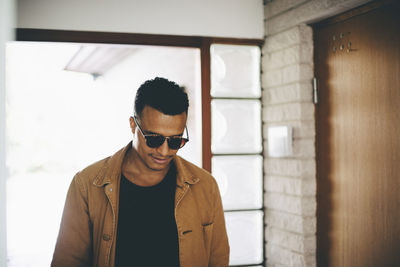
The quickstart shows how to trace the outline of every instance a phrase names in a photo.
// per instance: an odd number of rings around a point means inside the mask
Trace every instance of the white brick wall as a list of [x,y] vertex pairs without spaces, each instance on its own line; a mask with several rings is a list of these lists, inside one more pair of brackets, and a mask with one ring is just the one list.
[[[268,267],[299,266],[316,266],[316,173],[315,146],[315,108],[312,102],[312,86],[311,82],[314,74],[312,29],[307,23],[329,17],[369,1],[367,0],[274,0],[267,2],[264,10],[265,14],[265,28],[266,38],[262,53],[263,120],[263,129],[266,134],[269,126],[288,125],[293,127],[293,153],[290,157],[282,158],[270,158],[266,153],[264,157],[265,216],[266,262]],[[268,145],[268,138],[264,135],[264,146]]]
[[292,195],[299,196],[316,196],[316,184],[315,179],[311,178],[303,178],[305,179],[295,177],[275,176],[271,175],[265,178],[265,188],[266,192],[272,193],[276,193]]
[[267,155],[264,164],[265,173],[267,176],[272,175],[286,176],[297,177],[315,177],[315,159],[305,159],[283,158],[269,158]]
[[295,214],[287,213],[282,211],[274,210],[267,210],[265,214],[266,220],[266,224],[270,227],[275,227],[280,229],[284,229],[289,232],[297,233],[298,234],[311,235],[315,234],[316,228],[316,222],[313,216],[303,216]]
[[266,209],[277,210],[298,215],[305,216],[315,216],[316,206],[315,197],[311,196],[294,196],[278,193],[267,192],[266,195],[264,204]]
[[267,243],[266,247],[267,263],[267,267],[274,266],[285,266],[304,267],[302,266],[312,267],[316,266],[315,256],[302,253],[297,253],[277,245]]
[[[263,71],[262,82],[264,88],[263,105],[264,103],[263,118],[265,133],[269,125],[290,125],[294,128],[293,155],[289,158],[270,158],[265,154],[265,218],[266,260],[268,266],[315,266],[316,238],[316,206],[315,157],[314,138],[315,134],[314,119],[314,106],[312,102],[313,53],[312,36],[311,28],[304,25],[297,25],[285,31],[267,37],[263,50],[262,67]],[[290,7],[297,1],[276,1],[282,5],[276,6],[270,5],[269,12],[282,12],[284,2]]]
[[311,254],[315,251],[316,247],[315,235],[314,234],[307,236],[301,234],[293,233],[273,227],[268,226],[266,230],[266,236],[270,244],[276,244],[297,253],[311,253]]
[[300,102],[296,102],[292,103],[287,103],[276,105],[269,105],[264,108],[263,113],[264,122],[273,122],[282,121],[280,122],[289,121],[295,121],[304,119],[305,120],[310,120],[314,118],[314,106],[312,103]]
[[[281,50],[291,46],[296,45],[303,43],[312,43],[312,32],[311,28],[307,27],[292,27],[292,28],[274,35],[267,35],[268,38],[266,38],[264,48],[263,46],[263,51],[268,52],[273,52]],[[268,25],[268,20],[267,18],[266,25]]]
[[306,102],[312,100],[312,88],[311,83],[306,81],[302,83],[299,82],[281,86],[274,87],[270,87],[268,91],[264,94],[264,103],[267,103],[271,105],[276,104],[295,102]]
[[290,125],[294,128],[293,154],[286,158],[270,158],[265,154],[265,188],[266,228],[265,232],[266,244],[266,254],[268,266],[315,266],[316,240],[316,194],[315,147],[314,106],[312,102],[313,50],[311,28],[302,24],[267,38],[263,51],[262,67],[263,71],[262,82],[264,89],[263,105],[264,103],[263,120],[265,130],[271,125]]

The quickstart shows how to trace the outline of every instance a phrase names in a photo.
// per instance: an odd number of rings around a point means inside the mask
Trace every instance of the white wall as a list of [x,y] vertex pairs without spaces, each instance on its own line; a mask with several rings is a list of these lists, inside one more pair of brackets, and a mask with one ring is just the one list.
[[12,29],[14,25],[14,15],[13,0],[0,0],[0,267],[6,267],[6,203],[6,179],[5,156],[5,43],[13,38]]
[[263,0],[117,0],[113,1],[107,0],[71,0],[67,1],[57,0],[17,0],[17,27],[24,28],[58,29],[69,30],[121,32],[137,33],[224,37],[245,38],[263,38],[264,33],[263,16]]

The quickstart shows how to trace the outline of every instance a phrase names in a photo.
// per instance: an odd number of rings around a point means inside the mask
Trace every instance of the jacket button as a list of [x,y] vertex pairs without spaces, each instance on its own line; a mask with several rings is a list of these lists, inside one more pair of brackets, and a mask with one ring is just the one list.
[[106,234],[103,234],[103,240],[108,241],[111,239],[110,235]]

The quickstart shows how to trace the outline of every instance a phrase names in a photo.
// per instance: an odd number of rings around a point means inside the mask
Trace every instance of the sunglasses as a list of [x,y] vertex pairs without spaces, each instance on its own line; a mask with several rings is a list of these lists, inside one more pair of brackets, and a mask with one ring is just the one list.
[[162,135],[158,134],[145,134],[137,120],[136,116],[132,116],[141,133],[145,139],[146,141],[146,145],[150,147],[151,148],[157,148],[164,144],[165,140],[167,140],[168,146],[170,149],[177,150],[181,148],[189,141],[189,137],[187,128],[185,125],[185,129],[187,134],[187,138],[183,138],[182,136],[176,136],[166,137]]

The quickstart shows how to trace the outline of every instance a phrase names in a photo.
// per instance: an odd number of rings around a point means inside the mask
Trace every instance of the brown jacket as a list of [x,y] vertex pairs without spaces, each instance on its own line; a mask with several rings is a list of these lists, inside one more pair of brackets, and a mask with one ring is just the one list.
[[[71,267],[83,266],[114,267],[118,213],[119,187],[122,161],[131,144],[126,146],[112,156],[91,165],[75,175],[72,181],[68,192],[56,246],[51,266],[56,267],[66,266]],[[173,159],[177,168],[177,185],[175,197],[175,217],[178,231],[180,267],[228,266],[229,260],[229,248],[225,225],[224,217],[219,190],[214,178],[206,171],[177,156]],[[134,261],[131,266],[135,266]]]

